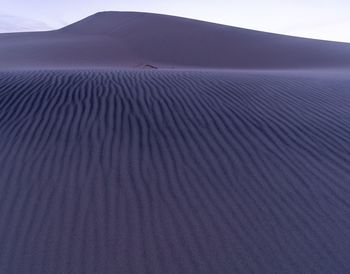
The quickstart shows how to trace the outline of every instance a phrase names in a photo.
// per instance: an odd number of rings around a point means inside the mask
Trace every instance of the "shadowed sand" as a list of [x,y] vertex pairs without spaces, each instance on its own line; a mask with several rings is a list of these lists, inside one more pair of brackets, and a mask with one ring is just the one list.
[[[273,35],[166,16],[131,13],[103,13],[89,18],[56,32],[0,35],[0,56],[7,58],[0,75],[0,273],[346,273],[350,271],[350,96],[349,45]],[[176,41],[176,37],[192,32],[181,24],[203,31],[195,40],[210,29],[207,37],[223,37],[227,39],[206,44],[194,54],[193,41]],[[163,38],[134,32],[135,28],[158,27],[168,35]],[[211,46],[226,48],[213,56],[207,56]],[[10,54],[5,43],[12,43],[19,56]],[[171,38],[181,53],[172,55],[177,49],[166,47]],[[247,41],[261,41],[255,52]],[[224,41],[236,41],[237,48],[226,47]],[[248,70],[213,70],[217,68],[252,68]],[[110,65],[130,67],[121,69],[106,68]],[[116,29],[108,27],[117,19]],[[173,66],[179,69],[153,69]],[[34,38],[26,44],[18,41]],[[79,52],[82,46],[89,49],[85,52]],[[25,65],[25,70],[18,70],[20,64]],[[297,52],[296,57],[285,52]],[[93,49],[101,50],[91,56]],[[140,66],[148,69],[130,69]],[[270,68],[286,68],[279,71]]]

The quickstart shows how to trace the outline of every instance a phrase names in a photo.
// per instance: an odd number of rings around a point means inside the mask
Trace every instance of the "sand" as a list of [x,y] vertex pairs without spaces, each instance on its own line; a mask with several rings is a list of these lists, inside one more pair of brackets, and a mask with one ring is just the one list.
[[91,16],[81,21],[56,31],[29,33],[0,34],[0,69],[18,68],[41,69],[45,68],[118,67],[143,68],[146,64],[163,68],[194,68],[263,69],[269,69],[342,68],[350,68],[350,48],[349,44],[298,38],[243,29],[171,16],[153,14],[129,12],[102,12]]
[[[350,269],[350,95],[349,45],[273,35],[167,16],[131,13],[103,13],[91,17],[61,30],[51,32],[0,35],[0,56],[6,58],[6,66],[1,63],[0,82],[0,273],[348,273]],[[179,41],[179,54],[170,55],[173,49],[153,44],[161,49],[157,52],[150,47],[156,36],[149,40],[132,29],[154,26],[157,20],[164,20],[164,30],[169,27],[165,41],[191,31],[169,28],[180,23],[196,29],[212,30],[206,39],[223,36],[236,41],[237,48],[217,53],[218,58],[206,59],[199,56],[212,50],[211,44],[203,46],[198,54],[192,55],[194,42]],[[270,35],[275,41],[262,40],[262,46],[250,57],[241,52],[242,41],[254,41]],[[7,56],[6,43],[12,44],[19,55]],[[109,38],[122,30],[131,39]],[[133,22],[148,19],[152,23],[139,26]],[[114,20],[119,20],[114,33],[109,26]],[[299,52],[296,57],[285,53],[294,51]],[[221,40],[214,42],[216,47],[223,46]],[[319,48],[309,57],[311,47]],[[114,44],[122,52],[112,52]],[[112,50],[90,52],[105,47]],[[108,38],[119,42],[106,44]],[[87,48],[86,52],[79,52],[80,47]],[[139,41],[130,46],[127,41]],[[139,43],[144,38],[145,48]],[[260,53],[271,48],[266,55]],[[230,54],[226,60],[221,55]],[[182,54],[190,54],[184,60]]]

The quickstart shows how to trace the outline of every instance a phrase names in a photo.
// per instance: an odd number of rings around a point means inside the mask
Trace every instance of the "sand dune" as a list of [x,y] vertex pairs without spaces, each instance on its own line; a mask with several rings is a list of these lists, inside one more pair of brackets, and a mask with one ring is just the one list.
[[[7,61],[1,62],[0,84],[0,273],[350,273],[350,118],[350,96],[349,45],[286,37],[166,16],[130,13],[102,13],[55,32],[0,35],[0,57]],[[173,66],[178,69],[131,69],[146,64],[160,68]],[[261,47],[243,47],[247,41],[261,41]],[[202,57],[213,48],[219,49],[210,60]],[[180,40],[192,31],[197,33],[192,41]],[[208,42],[194,54],[200,38]],[[213,70],[219,68],[239,67],[251,69],[239,70]],[[190,25],[192,30],[177,28],[179,24]],[[143,26],[154,33],[142,33]],[[110,69],[111,65],[127,67]],[[8,51],[11,43],[15,53]],[[157,19],[164,23],[158,28]]]
[[176,67],[215,68],[288,68],[350,67],[350,45],[346,43],[329,42],[291,37],[243,29],[171,16],[142,13],[115,12],[98,13],[72,25],[57,31],[37,33],[5,34],[0,35],[0,68],[15,67],[19,68],[35,66],[39,68],[95,66],[142,67],[148,64],[160,67],[172,68]]

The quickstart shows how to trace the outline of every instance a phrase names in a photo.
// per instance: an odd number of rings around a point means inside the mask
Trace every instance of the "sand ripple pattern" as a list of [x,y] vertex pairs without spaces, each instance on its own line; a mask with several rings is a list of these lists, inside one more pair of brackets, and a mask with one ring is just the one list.
[[123,71],[63,71],[0,72],[0,273],[350,273],[350,78],[348,73],[265,72]]

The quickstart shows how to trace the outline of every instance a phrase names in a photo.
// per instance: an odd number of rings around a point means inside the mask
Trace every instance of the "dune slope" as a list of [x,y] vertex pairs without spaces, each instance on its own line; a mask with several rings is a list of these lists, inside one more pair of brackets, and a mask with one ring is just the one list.
[[350,204],[350,164],[349,73],[277,72],[234,72],[138,71],[62,71],[0,72],[0,262],[0,273],[346,273],[350,271]]
[[142,67],[146,65],[171,68],[178,67],[211,68],[319,68],[327,67],[338,68],[350,68],[350,44],[330,42],[291,37],[237,28],[194,20],[171,16],[144,13],[126,12],[103,12],[98,13],[60,30],[48,32],[35,33],[5,34],[0,35],[0,68],[47,67],[87,67],[95,66]]
[[350,44],[303,39],[247,30],[177,17],[142,13],[104,12],[92,16],[59,30],[49,32],[0,34],[0,273],[175,273],[350,273]]

